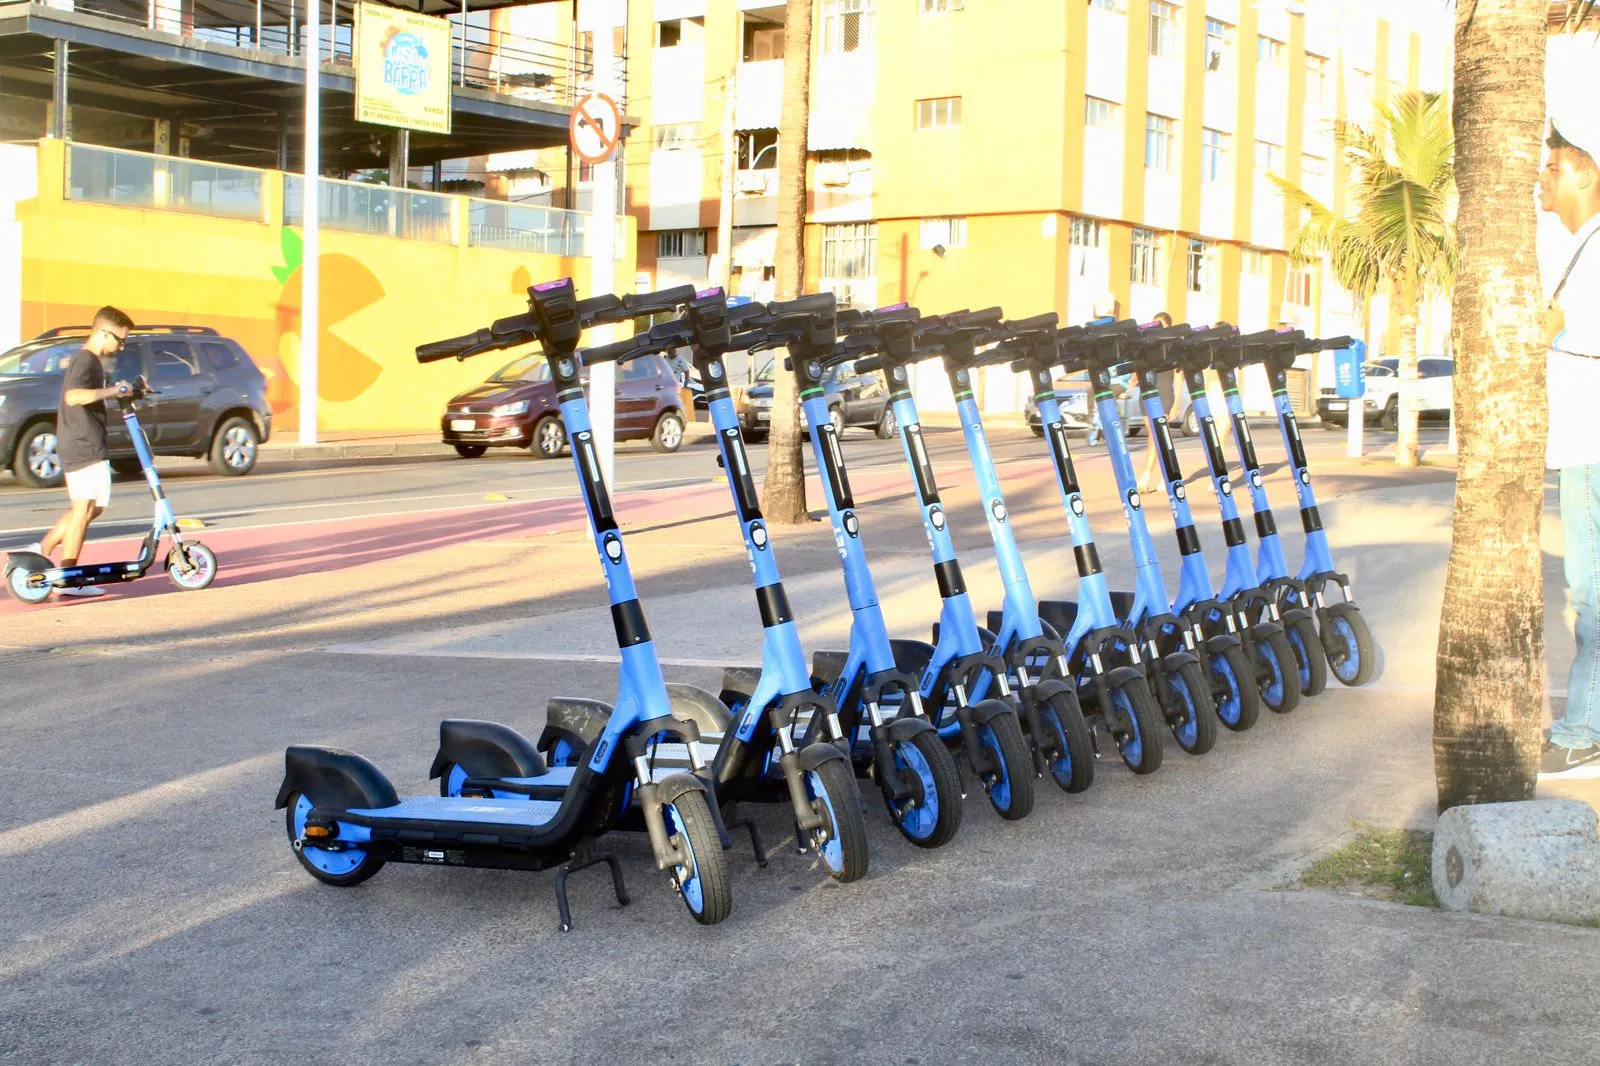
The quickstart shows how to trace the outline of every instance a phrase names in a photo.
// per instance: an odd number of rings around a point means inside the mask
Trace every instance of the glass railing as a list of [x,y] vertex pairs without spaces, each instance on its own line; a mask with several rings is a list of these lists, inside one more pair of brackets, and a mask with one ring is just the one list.
[[264,220],[263,175],[261,171],[175,157],[152,155],[74,143],[68,150],[65,192],[67,199],[175,211],[255,221]]
[[[340,181],[325,178],[319,180],[319,226],[340,231],[448,243],[453,243],[452,196],[402,189],[384,185]],[[303,218],[304,178],[296,175],[286,175],[284,181],[284,224],[301,225]]]
[[474,246],[491,247],[572,257],[585,255],[585,216],[579,213],[547,207],[475,199],[469,201],[469,243]]

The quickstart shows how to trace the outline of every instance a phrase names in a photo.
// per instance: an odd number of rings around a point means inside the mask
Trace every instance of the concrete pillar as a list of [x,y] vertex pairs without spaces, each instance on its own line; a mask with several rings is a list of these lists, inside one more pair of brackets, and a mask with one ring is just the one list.
[[401,188],[406,188],[406,177],[409,166],[409,130],[397,129],[392,132],[389,159],[389,185]]
[[68,67],[69,63],[68,44],[65,40],[58,39],[55,43],[53,71],[53,87],[51,105],[50,125],[51,137],[60,140],[67,140],[70,135],[70,124],[68,114]]
[[289,167],[289,129],[284,115],[280,112],[277,117],[277,135],[276,168],[280,171],[287,171]]

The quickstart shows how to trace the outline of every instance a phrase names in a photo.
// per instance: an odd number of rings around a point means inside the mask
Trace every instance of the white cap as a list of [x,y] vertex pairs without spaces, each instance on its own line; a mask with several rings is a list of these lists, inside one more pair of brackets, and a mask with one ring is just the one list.
[[1553,113],[1550,122],[1551,132],[1600,162],[1600,125],[1592,105],[1585,103]]

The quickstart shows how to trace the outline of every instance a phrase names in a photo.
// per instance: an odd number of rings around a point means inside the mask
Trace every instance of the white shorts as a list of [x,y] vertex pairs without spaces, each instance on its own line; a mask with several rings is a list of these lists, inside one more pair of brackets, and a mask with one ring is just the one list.
[[66,473],[64,477],[69,498],[73,501],[92,501],[103,509],[108,506],[111,494],[111,469],[108,460],[102,460],[88,466]]

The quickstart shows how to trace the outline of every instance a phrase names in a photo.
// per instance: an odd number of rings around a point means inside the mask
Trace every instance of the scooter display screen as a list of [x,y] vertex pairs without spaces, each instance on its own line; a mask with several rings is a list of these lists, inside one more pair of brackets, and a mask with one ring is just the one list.
[[927,455],[920,425],[913,425],[903,428],[919,496],[924,504],[939,503],[939,496],[930,461]]
[[824,472],[829,484],[831,493],[839,509],[853,509],[855,505],[848,482],[838,442],[837,432],[831,424],[824,424],[819,430],[823,443],[822,456]]
[[1070,495],[1080,491],[1071,459],[1064,425],[1059,422],[1049,424],[1049,434],[1052,454],[1063,491]]
[[594,445],[592,432],[585,431],[575,435],[574,445],[582,474],[582,485],[596,534],[618,529],[605,487]]

